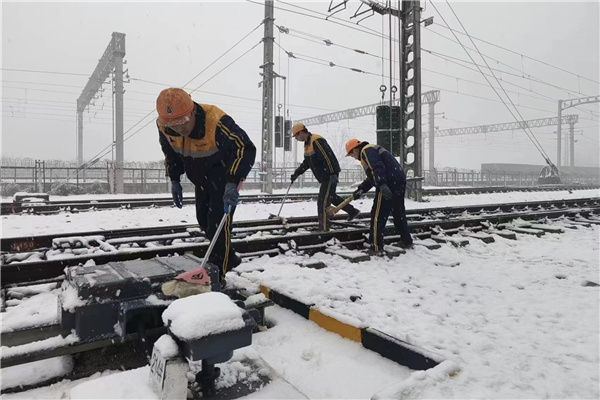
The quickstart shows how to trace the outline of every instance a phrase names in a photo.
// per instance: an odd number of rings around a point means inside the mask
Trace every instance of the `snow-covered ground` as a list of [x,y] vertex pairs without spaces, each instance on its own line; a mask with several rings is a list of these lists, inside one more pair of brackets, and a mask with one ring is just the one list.
[[[599,287],[584,286],[585,281],[600,281],[600,226],[594,226],[540,237],[519,234],[516,242],[495,236],[496,242],[489,245],[474,239],[463,249],[444,244],[440,250],[429,250],[419,246],[392,260],[380,259],[354,264],[332,255],[314,255],[329,267],[319,270],[300,268],[296,264],[303,257],[288,254],[245,262],[237,269],[241,276],[238,280],[259,283],[319,308],[331,315],[359,326],[369,326],[437,354],[447,361],[434,370],[413,372],[334,334],[326,332],[309,321],[277,306],[267,309],[267,318],[275,322],[275,327],[253,336],[253,345],[235,356],[259,356],[281,377],[274,385],[254,394],[254,398],[365,398],[376,395],[381,398],[600,398]],[[50,216],[2,216],[3,237],[61,232],[191,223],[195,221],[193,205],[182,209],[114,210]],[[105,372],[111,379],[109,383],[98,375],[79,382],[63,382],[50,386],[2,398],[103,398],[110,397],[149,398],[146,369],[123,373]],[[565,192],[510,193],[432,197],[428,203],[407,202],[407,208],[499,203],[599,196],[599,190]],[[236,213],[236,220],[266,218],[278,205],[249,204],[240,206]],[[315,202],[300,202],[284,207],[283,216],[315,215]],[[36,373],[40,367],[20,366],[18,373],[23,377]],[[234,381],[240,369],[224,367],[224,377]],[[370,210],[372,199],[361,199],[357,204],[364,211]],[[443,369],[450,364],[460,370],[451,378]],[[32,312],[34,304],[23,303],[23,313]],[[47,369],[65,368],[65,362],[55,363]],[[52,296],[54,292],[42,290],[38,296]],[[57,308],[46,297],[48,307]]]
[[[56,233],[119,229],[196,223],[195,206],[186,204],[182,209],[171,207],[164,207],[152,209],[108,210],[74,213],[62,212],[52,216],[29,215],[2,215],[2,237],[16,237],[30,235],[40,235]],[[474,195],[431,196],[424,202],[419,203],[406,199],[406,208],[409,209],[480,204],[495,204],[553,199],[568,199],[600,196],[600,190],[562,191],[540,192],[517,192]],[[280,204],[267,204],[252,203],[240,205],[236,210],[234,221],[265,219],[272,213],[278,213]],[[285,204],[281,212],[281,216],[305,216],[316,215],[316,203],[307,201],[293,202]],[[369,211],[372,204],[372,199],[362,198],[352,203],[364,212]],[[82,196],[65,197],[53,196],[53,200],[77,198]],[[110,198],[105,194],[102,198]],[[115,195],[112,197],[120,197],[123,195]]]

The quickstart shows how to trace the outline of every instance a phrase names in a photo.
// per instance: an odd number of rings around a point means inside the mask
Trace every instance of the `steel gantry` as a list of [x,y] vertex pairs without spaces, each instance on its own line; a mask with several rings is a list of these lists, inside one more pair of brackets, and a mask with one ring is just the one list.
[[[558,117],[552,117],[550,118],[546,118],[523,121],[502,123],[468,127],[439,130],[435,130],[435,137],[455,136],[462,135],[482,133],[487,133],[519,129],[532,128],[557,125],[558,121]],[[573,124],[578,122],[578,115],[566,115],[562,117],[562,122],[566,123]]]
[[[564,100],[558,100],[557,134],[557,167],[560,168],[562,164],[561,155],[562,149],[561,145],[562,125],[562,110],[584,104],[591,103],[600,102],[600,96],[589,96],[581,98]],[[570,138],[569,142],[570,166],[574,166],[574,124],[570,122]]]
[[125,33],[113,32],[111,40],[77,101],[77,163],[80,167],[84,164],[83,157],[83,112],[89,105],[91,101],[97,97],[97,93],[102,90],[102,86],[110,74],[114,70],[114,90],[113,94],[115,97],[115,144],[114,142],[116,156],[115,177],[115,193],[123,193],[123,163],[124,159],[123,142],[123,134],[124,130],[123,117],[123,96],[124,92],[123,87],[123,59],[125,55]]
[[[302,122],[306,125],[317,125],[344,120],[356,118],[369,115],[375,115],[377,106],[381,105],[381,103],[376,103],[368,105],[349,109],[311,117],[295,120],[294,123]],[[433,91],[429,91],[422,94],[422,103],[434,104],[440,100],[440,90],[434,90]],[[400,105],[400,99],[396,99],[391,103],[396,106]]]

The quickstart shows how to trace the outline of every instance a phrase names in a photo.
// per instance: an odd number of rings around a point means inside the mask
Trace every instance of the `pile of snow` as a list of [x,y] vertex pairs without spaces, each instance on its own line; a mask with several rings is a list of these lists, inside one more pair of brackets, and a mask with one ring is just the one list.
[[73,366],[73,361],[71,356],[62,356],[60,357],[52,358],[6,368],[2,368],[1,379],[1,386],[2,390],[15,387],[31,385],[51,379],[69,374],[72,370]]
[[101,377],[100,379],[89,380],[74,387],[70,391],[69,397],[71,400],[82,399],[146,399],[150,400],[159,399],[148,383],[149,371],[149,366],[143,367],[124,372]]
[[160,353],[164,358],[169,359],[176,358],[179,354],[179,348],[177,344],[173,338],[169,334],[164,334],[155,342],[154,347],[157,348]]
[[243,312],[227,295],[217,292],[211,292],[175,300],[163,313],[162,316],[163,323],[170,328],[171,332],[181,339],[186,340],[199,339],[206,336],[244,328]]

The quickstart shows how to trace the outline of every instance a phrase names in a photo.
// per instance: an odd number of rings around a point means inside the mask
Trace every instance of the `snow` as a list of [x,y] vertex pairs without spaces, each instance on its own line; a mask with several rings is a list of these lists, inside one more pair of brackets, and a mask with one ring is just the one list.
[[[140,208],[125,210],[101,210],[83,213],[62,212],[55,215],[2,215],[3,237],[13,237],[70,232],[82,232],[154,226],[168,226],[180,224],[196,224],[195,205],[184,205],[182,209],[167,207],[152,210]],[[411,209],[480,204],[497,204],[554,199],[568,199],[594,197],[600,196],[600,189],[591,190],[563,191],[535,192],[519,192],[441,196],[431,196],[422,203],[406,200],[406,209]],[[236,208],[234,221],[263,219],[267,219],[271,213],[279,209],[279,204],[247,203]],[[316,215],[316,205],[314,201],[302,201],[298,202],[288,202],[284,206],[280,216],[309,216]],[[362,198],[352,203],[363,212],[371,211],[372,199]],[[112,195],[116,198],[121,198],[126,195]],[[83,196],[69,196],[70,200]],[[53,196],[53,200],[58,200],[58,196]]]
[[70,390],[70,400],[83,399],[159,399],[159,397],[153,392],[148,383],[149,371],[149,367],[145,366],[137,369],[109,375],[95,380],[89,380],[74,387]]
[[164,358],[168,359],[177,357],[179,354],[179,349],[177,344],[171,336],[167,334],[163,335],[155,342],[154,347],[156,347]]
[[64,281],[62,287],[63,291],[61,293],[61,303],[62,307],[65,311],[74,312],[76,308],[87,304],[86,301],[79,297],[79,294],[76,288]]
[[69,356],[58,357],[42,360],[22,365],[18,365],[2,369],[1,380],[2,390],[19,386],[26,386],[45,381],[49,379],[66,375],[71,372],[73,365],[73,359]]
[[[343,339],[288,311],[275,306],[266,309],[266,318],[276,325],[263,332],[254,334],[252,347],[240,350],[257,353],[281,378],[249,397],[256,398],[298,398],[303,394],[311,398],[391,398],[416,399],[439,398],[600,398],[599,287],[584,286],[586,281],[600,282],[600,225],[565,229],[571,223],[558,221],[548,226],[564,229],[563,233],[547,233],[541,237],[516,233],[517,240],[508,240],[494,234],[495,243],[488,244],[468,237],[469,245],[459,249],[447,243],[433,251],[419,245],[394,259],[372,257],[372,261],[353,264],[335,255],[318,253],[310,261],[323,261],[328,267],[320,270],[298,267],[309,257],[286,254],[271,258],[263,257],[241,264],[236,270],[242,275],[228,274],[227,282],[256,294],[260,283],[307,304],[314,304],[321,312],[356,326],[368,326],[441,356],[445,361],[428,371],[412,371],[363,348],[360,344]],[[195,208],[191,205],[180,210],[173,208],[98,211],[76,214],[2,216],[3,237],[14,236],[195,223]],[[79,385],[70,395],[74,398],[156,398],[147,385],[147,368],[115,374],[109,384],[100,379],[87,379],[88,385],[66,381],[48,387],[2,398],[68,398],[70,388]],[[592,197],[600,195],[598,189],[572,192],[524,192],[430,197],[426,203],[407,202],[407,209]],[[278,210],[279,204],[241,204],[236,211],[235,220],[268,218],[268,214]],[[315,202],[298,202],[284,205],[283,216],[316,215]],[[248,372],[237,363],[226,373],[229,380]],[[362,199],[354,203],[363,211],[370,210],[372,199]],[[54,292],[44,290],[14,306],[15,310],[27,301]],[[23,311],[22,320],[32,318],[31,313]],[[53,343],[45,343],[36,347],[47,348]],[[55,302],[50,307],[56,312]]]
[[171,303],[163,313],[162,316],[163,323],[170,328],[171,332],[179,338],[185,340],[190,340],[199,339],[209,335],[216,334],[243,328],[245,324],[242,311],[226,294],[215,292],[209,292],[176,300]]
[[17,346],[11,347],[2,346],[0,349],[2,357],[11,357],[44,350],[50,350],[59,347],[68,345],[77,342],[79,339],[73,332],[64,338],[60,335],[46,339]]
[[[315,255],[329,267],[320,270],[304,269],[295,266],[303,257],[288,255],[253,260],[238,267],[242,277],[315,307],[328,310],[329,315],[341,314],[412,344],[437,353],[461,367],[462,372],[448,382],[412,387],[410,398],[459,397],[467,396],[517,398],[559,397],[584,398],[598,396],[598,372],[599,358],[598,329],[599,321],[598,288],[580,286],[584,280],[598,281],[599,227],[569,230],[561,234],[547,234],[542,238],[521,234],[515,242],[495,236],[496,242],[487,245],[478,240],[471,240],[468,246],[460,249],[445,243],[440,250],[429,250],[420,246],[393,260],[380,259],[354,264],[332,255]],[[357,326],[357,322],[339,318],[344,322]],[[352,301],[350,297],[359,293],[362,298]],[[455,265],[451,269],[442,265]]]
[[[26,297],[20,300],[8,300],[6,311],[0,314],[1,330],[3,333],[38,326],[54,324],[58,323],[57,307],[57,299],[61,289],[55,289],[50,292],[45,292],[39,293],[30,297]],[[53,284],[54,288],[57,285]]]
[[114,371],[108,371],[95,373],[89,377],[80,379],[73,381],[66,379],[48,386],[30,390],[24,392],[9,394],[2,394],[2,400],[24,399],[28,400],[47,399],[65,399],[69,398],[69,393],[72,388],[84,382],[95,380],[97,381],[100,378],[114,373]]

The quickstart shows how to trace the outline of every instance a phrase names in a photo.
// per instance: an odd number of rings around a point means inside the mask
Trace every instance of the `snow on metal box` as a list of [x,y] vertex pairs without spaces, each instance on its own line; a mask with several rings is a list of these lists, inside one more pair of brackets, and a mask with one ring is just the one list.
[[[211,362],[216,363],[227,361],[231,356],[233,350],[247,346],[252,345],[252,333],[257,323],[247,311],[242,314],[245,326],[237,330],[224,332],[207,336],[193,341],[178,341],[183,355],[186,358],[194,361],[210,359]],[[170,331],[169,327],[166,328]]]
[[84,299],[93,299],[97,301],[105,301],[135,298],[146,296],[159,292],[161,284],[181,273],[195,268],[200,264],[200,260],[193,256],[178,256],[166,258],[158,258],[147,260],[137,260],[121,262],[111,262],[100,266],[76,267],[69,272],[68,277],[77,289],[79,296]]

